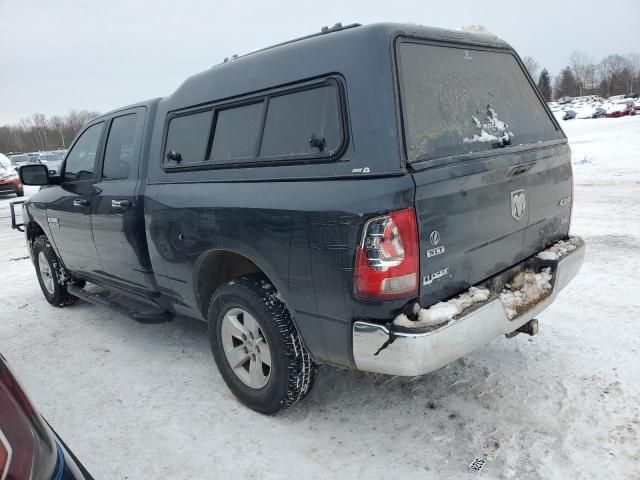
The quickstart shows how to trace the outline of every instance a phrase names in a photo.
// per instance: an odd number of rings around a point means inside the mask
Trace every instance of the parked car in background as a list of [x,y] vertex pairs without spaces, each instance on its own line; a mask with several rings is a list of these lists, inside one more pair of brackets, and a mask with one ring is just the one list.
[[570,120],[576,118],[576,112],[572,110],[566,110],[562,118],[564,120]]
[[36,163],[40,163],[39,160],[38,155],[34,153],[23,153],[19,154],[12,154],[7,156],[10,161],[16,168],[20,166],[25,164]]
[[8,158],[2,154],[0,154],[0,193],[15,193],[18,197],[22,197],[24,194],[23,186],[19,178],[16,168]]
[[51,175],[57,175],[60,173],[62,164],[64,160],[65,151],[51,151],[49,152],[43,152],[38,155],[39,161],[47,166]]
[[606,107],[606,118],[616,118],[626,116],[635,115],[636,112],[635,107],[635,102],[632,100],[622,100],[615,103],[611,104]]
[[5,358],[0,353],[0,479],[13,480],[92,480],[91,476],[46,421],[36,410],[11,370]]

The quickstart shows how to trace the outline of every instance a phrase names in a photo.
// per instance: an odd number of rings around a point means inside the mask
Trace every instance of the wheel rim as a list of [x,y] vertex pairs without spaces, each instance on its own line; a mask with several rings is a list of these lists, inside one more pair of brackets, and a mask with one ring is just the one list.
[[226,359],[237,377],[246,385],[254,389],[259,389],[265,386],[269,380],[271,372],[271,361],[270,348],[265,336],[257,320],[245,310],[238,308],[232,308],[224,315],[221,327],[221,338]]
[[54,280],[50,266],[48,261],[44,253],[40,252],[38,256],[38,261],[40,276],[43,284],[46,290],[50,294],[54,294]]

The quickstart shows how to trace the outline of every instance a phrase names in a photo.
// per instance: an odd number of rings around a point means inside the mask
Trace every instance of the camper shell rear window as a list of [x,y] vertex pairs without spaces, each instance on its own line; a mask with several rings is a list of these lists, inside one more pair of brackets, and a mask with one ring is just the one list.
[[556,126],[514,55],[507,51],[493,50],[437,44],[411,39],[402,39],[396,44],[399,82],[407,160],[410,163],[439,158],[564,138],[563,134]]

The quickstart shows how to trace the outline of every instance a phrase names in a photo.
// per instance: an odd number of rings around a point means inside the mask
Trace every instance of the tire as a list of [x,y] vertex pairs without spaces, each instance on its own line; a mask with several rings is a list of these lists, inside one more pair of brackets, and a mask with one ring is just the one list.
[[17,197],[23,197],[24,195],[24,189],[21,185],[21,187],[17,188],[15,193]]
[[[306,396],[314,385],[317,369],[292,320],[290,313],[275,288],[263,275],[250,274],[231,281],[219,288],[213,296],[207,314],[209,338],[214,359],[225,383],[240,402],[252,409],[265,414],[274,414],[295,404]],[[225,353],[225,347],[234,351],[248,352],[245,364],[240,356],[235,369],[231,366],[230,353]],[[238,333],[254,331],[250,338],[241,339]],[[254,376],[252,368],[259,363],[261,372]],[[269,368],[265,363],[269,356]]]
[[60,262],[46,236],[43,235],[36,238],[32,246],[32,254],[37,277],[42,291],[47,301],[52,305],[59,307],[70,305],[78,301],[76,297],[67,292],[67,287],[72,280],[69,274]]

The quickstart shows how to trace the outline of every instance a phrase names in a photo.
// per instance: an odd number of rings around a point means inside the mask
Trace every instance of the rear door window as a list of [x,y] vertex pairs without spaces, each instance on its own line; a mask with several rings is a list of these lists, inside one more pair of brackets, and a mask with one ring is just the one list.
[[137,120],[137,114],[130,114],[114,118],[111,124],[105,150],[103,165],[103,178],[110,179],[125,179],[129,177],[132,165],[135,164],[134,153],[134,148]]
[[562,138],[563,134],[557,129],[514,56],[509,53],[405,42],[399,43],[399,73],[407,156],[410,163],[418,161]]

